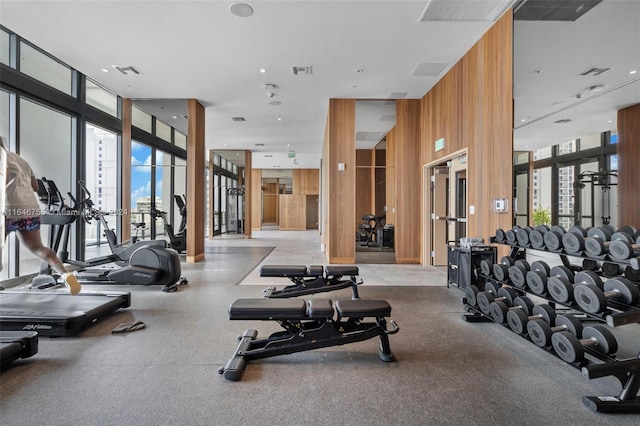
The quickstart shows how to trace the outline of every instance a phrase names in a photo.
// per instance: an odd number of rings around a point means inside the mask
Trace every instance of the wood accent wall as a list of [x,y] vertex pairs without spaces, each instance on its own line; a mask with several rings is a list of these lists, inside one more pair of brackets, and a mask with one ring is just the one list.
[[247,197],[251,197],[251,205],[252,207],[250,216],[251,218],[250,227],[248,223],[246,228],[255,231],[261,230],[262,218],[262,169],[251,169],[251,193]]
[[420,264],[420,245],[421,240],[420,225],[421,172],[420,157],[420,128],[421,100],[400,99],[396,101],[395,152],[395,165],[396,171],[402,171],[396,174],[396,201],[394,232],[394,247],[396,254],[396,263]]
[[374,199],[375,188],[374,187],[374,151],[369,149],[356,149],[356,192],[355,215],[354,219],[357,231],[357,225],[362,222],[362,216],[370,213],[375,214]]
[[[322,161],[326,171],[327,185],[322,188],[327,194],[327,207],[326,249],[329,262],[337,264],[355,263],[355,228],[353,220],[355,213],[356,185],[355,136],[355,99],[330,99],[325,143],[327,154]],[[345,170],[338,170],[338,163],[345,163]]]
[[302,230],[306,230],[306,194],[281,194],[279,197],[279,210],[280,214],[279,229],[283,231]]
[[204,226],[205,222],[204,217],[205,207],[204,203],[205,191],[205,121],[204,107],[195,99],[187,99],[187,195],[187,203],[190,207],[187,211],[187,223],[189,223],[189,230],[186,243],[186,262],[193,263],[204,260],[205,256],[204,251]]
[[279,183],[263,183],[264,190],[262,193],[262,223],[277,224],[279,223],[279,217],[278,213],[279,203],[278,199],[279,195]]
[[[475,206],[475,214],[467,215],[467,236],[481,237],[488,241],[498,227],[511,228],[513,207],[509,205],[509,214],[497,214],[491,212],[491,201],[495,198],[512,199],[513,173],[512,44],[512,15],[510,9],[493,26],[434,87],[422,98],[421,127],[421,164],[431,164],[466,148],[468,157],[467,182],[468,206]],[[441,137],[445,137],[445,149],[435,153],[434,142]],[[429,241],[429,230],[425,230],[427,237]],[[428,223],[425,218],[421,225]]]
[[396,156],[396,129],[395,126],[387,133],[386,146],[386,197],[385,204],[387,209],[386,213],[386,223],[395,225],[396,221],[396,210],[397,206],[396,197],[396,175],[397,171]]
[[121,218],[121,226],[120,241],[125,241],[131,239],[131,170],[132,126],[132,100],[128,98],[122,100],[122,145],[121,196],[120,203],[123,214]]
[[637,190],[640,186],[640,176],[637,169],[640,164],[640,103],[617,111],[617,125],[618,141],[617,145],[618,161],[618,177],[617,181],[618,197],[618,225],[630,225],[640,229],[640,197]]
[[292,179],[292,193],[294,194],[319,195],[319,169],[294,169]]

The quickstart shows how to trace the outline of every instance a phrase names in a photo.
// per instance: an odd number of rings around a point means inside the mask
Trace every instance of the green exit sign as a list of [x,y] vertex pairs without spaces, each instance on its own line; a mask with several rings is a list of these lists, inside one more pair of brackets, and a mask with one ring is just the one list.
[[445,139],[443,138],[441,138],[435,141],[435,151],[439,151],[445,148]]

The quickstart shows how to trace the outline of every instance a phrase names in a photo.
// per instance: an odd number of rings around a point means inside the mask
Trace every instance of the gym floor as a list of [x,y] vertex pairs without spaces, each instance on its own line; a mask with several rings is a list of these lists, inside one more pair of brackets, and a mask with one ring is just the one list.
[[[357,425],[420,425],[541,424],[638,425],[638,415],[591,413],[581,402],[582,396],[619,395],[621,384],[611,377],[588,381],[578,370],[499,325],[491,323],[470,323],[463,320],[462,291],[455,287],[447,288],[445,268],[427,268],[416,265],[358,264],[364,283],[359,289],[361,299],[386,299],[392,307],[392,316],[401,330],[389,338],[398,362],[386,364],[378,359],[378,339],[249,362],[241,382],[225,381],[217,372],[235,351],[238,335],[252,327],[263,337],[281,328],[273,321],[229,321],[227,306],[236,298],[261,297],[264,287],[289,285],[288,279],[259,278],[261,264],[326,264],[317,231],[295,232],[259,231],[249,241],[239,236],[224,236],[207,242],[206,262],[182,265],[184,275],[190,282],[174,293],[162,293],[159,286],[99,286],[132,292],[132,306],[97,323],[77,336],[66,338],[40,338],[38,354],[29,359],[17,361],[0,375],[0,424],[7,425]],[[640,349],[640,323],[612,329],[621,345],[621,358],[636,357]],[[147,328],[122,334],[111,334],[114,327],[137,320],[143,321]],[[313,296],[320,298],[350,298],[350,289]]]

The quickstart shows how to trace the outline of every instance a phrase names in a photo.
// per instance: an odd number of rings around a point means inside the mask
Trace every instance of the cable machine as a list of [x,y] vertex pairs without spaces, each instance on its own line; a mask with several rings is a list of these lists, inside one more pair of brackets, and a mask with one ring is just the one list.
[[[595,191],[598,186],[602,191],[602,225],[606,225],[610,224],[611,216],[611,188],[617,185],[617,171],[612,171],[602,170],[598,172],[589,171],[581,173],[575,176],[573,187],[575,191],[585,189],[589,184],[590,195],[591,211],[594,216],[595,210]],[[581,197],[576,197],[574,193],[574,212],[576,212],[576,225],[581,225],[582,220],[580,200]],[[596,226],[595,219],[593,225]]]

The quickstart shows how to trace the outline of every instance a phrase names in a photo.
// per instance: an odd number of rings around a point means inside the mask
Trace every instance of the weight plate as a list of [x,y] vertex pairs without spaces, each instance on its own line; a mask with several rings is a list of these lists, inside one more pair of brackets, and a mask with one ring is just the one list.
[[533,343],[540,347],[548,347],[551,343],[551,339],[553,332],[551,328],[545,321],[539,319],[537,320],[529,321],[527,324],[527,333],[529,337]]
[[474,285],[470,285],[465,288],[465,295],[467,300],[467,304],[474,307],[477,305],[477,294],[479,293],[479,289]]
[[587,237],[584,241],[584,245],[587,256],[600,256],[606,253],[608,244],[608,242],[605,246],[605,242],[601,239],[592,237]]
[[543,232],[542,232],[537,229],[529,233],[529,239],[532,247],[536,249],[543,249],[544,247],[544,243]]
[[526,271],[522,268],[518,266],[514,265],[508,269],[509,278],[515,287],[521,288],[525,287],[526,283]]
[[535,306],[533,302],[529,297],[525,296],[518,296],[514,301],[514,306],[517,306],[521,308],[525,314],[530,315],[531,315],[532,311]]
[[503,264],[494,264],[493,267],[493,274],[497,280],[501,281],[505,281],[508,279],[509,275],[509,267]]
[[592,271],[581,271],[576,273],[574,279],[574,284],[587,284],[594,285],[602,289],[603,283],[601,279],[598,274]]
[[540,316],[540,320],[541,319],[551,326],[555,324],[556,313],[554,308],[549,305],[545,304],[540,304],[542,305],[537,305],[533,308],[532,313],[535,316]]
[[585,339],[596,339],[597,344],[589,346],[593,349],[604,354],[614,354],[618,349],[617,341],[613,335],[605,326],[599,325],[584,327],[582,338]]
[[525,272],[530,270],[531,268],[529,263],[524,259],[519,259],[514,262],[514,266],[520,266]]
[[551,270],[547,263],[543,261],[534,261],[531,265],[530,269],[543,272],[545,276],[549,276]]
[[624,274],[625,278],[626,278],[634,282],[640,282],[640,270],[634,269],[632,266],[628,265],[625,269]]
[[563,235],[566,231],[562,226],[558,225],[553,225],[552,227],[551,225],[550,231]]
[[556,302],[563,303],[569,303],[573,296],[573,285],[569,281],[562,277],[550,277],[547,282],[547,289],[549,294]]
[[558,276],[566,279],[571,283],[575,282],[574,281],[574,274],[572,270],[566,266],[562,265],[558,265],[560,266],[555,266],[551,268],[550,272],[550,276]]
[[509,310],[508,306],[502,301],[498,301],[490,304],[490,312],[492,317],[496,322],[500,323],[504,323],[506,320],[506,315]]
[[526,281],[528,286],[532,292],[538,295],[542,295],[546,292],[547,282],[547,275],[540,271],[533,270],[526,273]]
[[562,236],[562,244],[566,252],[572,254],[577,254],[584,250],[584,238],[580,235],[574,233],[568,232]]
[[611,234],[615,233],[616,232],[616,228],[613,226],[609,224],[605,224],[600,227]]
[[630,258],[634,256],[634,247],[627,241],[621,240],[617,240],[611,242],[609,246],[609,254],[613,257],[620,260],[625,260]]
[[545,245],[548,250],[556,251],[561,249],[562,245],[562,234],[552,230],[547,232],[543,236],[544,241]]
[[564,327],[566,331],[570,332],[570,333],[578,338],[582,338],[582,331],[583,327],[582,322],[578,318],[571,314],[561,314],[557,315],[555,321],[556,327]]
[[487,281],[484,286],[484,291],[486,291],[492,293],[493,295],[497,295],[498,291],[501,287],[501,284],[498,283],[494,281]]
[[613,263],[609,262],[605,262],[602,266],[602,271],[604,276],[607,277],[614,277],[619,275],[621,271],[620,270],[620,265]]
[[550,227],[546,225],[539,225],[535,227],[535,230],[543,234],[544,233],[550,230]]
[[622,232],[634,237],[638,231],[632,226],[628,225],[622,225],[624,226],[619,227],[617,231],[618,232]]
[[506,242],[511,245],[516,245],[517,243],[517,239],[516,234],[514,230],[507,230],[505,234],[506,238]]
[[593,285],[579,285],[575,287],[573,296],[579,307],[584,311],[590,313],[597,313],[605,311],[607,307],[607,299],[602,291]]
[[598,262],[592,259],[583,259],[582,266],[584,270],[596,271],[598,268]]
[[497,294],[499,298],[504,298],[504,302],[509,306],[513,306],[514,304],[514,300],[518,297],[518,293],[512,288],[508,287],[502,287],[498,290]]
[[551,339],[553,348],[559,357],[566,362],[571,363],[584,358],[584,349],[578,338],[566,331],[562,331],[553,334]]
[[530,241],[529,237],[530,231],[529,229],[524,228],[519,230],[516,234],[516,238],[519,246],[528,246]]
[[640,296],[640,292],[637,286],[627,279],[625,278],[620,277],[607,280],[604,284],[604,291],[608,293],[612,292],[618,295],[612,295],[611,299],[628,305],[636,305]]
[[583,237],[586,237],[587,235],[587,230],[584,228],[580,226],[573,226],[568,229],[567,233],[571,233],[579,235]]
[[503,256],[500,260],[500,264],[502,264],[508,266],[512,266],[515,264],[515,260],[512,257],[508,256]]
[[476,297],[477,303],[478,308],[486,315],[490,315],[490,305],[495,299],[494,295],[486,291],[483,291],[478,293]]
[[629,235],[628,233],[619,231],[615,233],[611,236],[611,241],[615,241],[620,240],[629,242],[631,245],[634,241],[634,240],[632,236],[634,234]]
[[500,229],[496,229],[495,236],[495,238],[496,242],[500,243],[504,243],[506,240],[506,236],[504,230]]
[[521,310],[515,309],[517,310],[509,310],[506,315],[508,325],[511,330],[518,334],[523,334],[526,328],[526,324],[528,321],[528,315]]
[[482,260],[480,263],[481,269],[482,274],[486,276],[486,277],[490,277],[492,273],[492,269],[493,267],[492,263],[486,260]]
[[603,241],[608,241],[610,240],[612,235],[615,231],[610,231],[612,230],[602,227],[593,227],[589,229],[587,233],[587,237],[591,238],[595,238],[600,240]]

